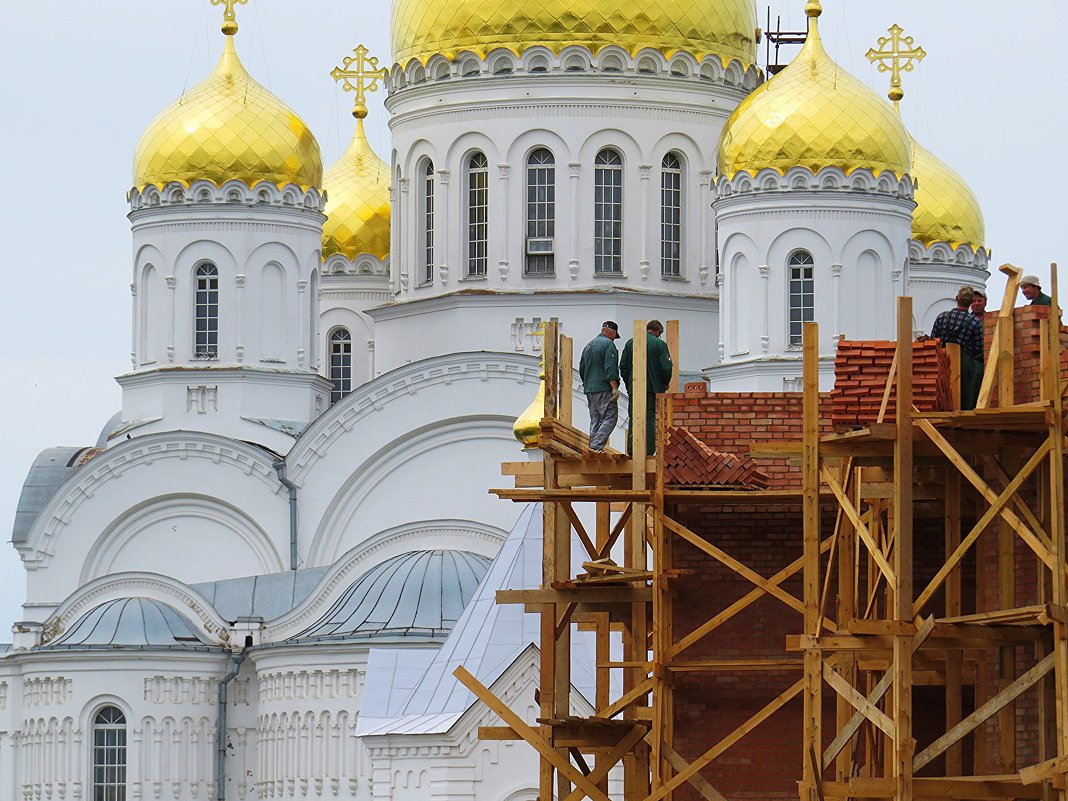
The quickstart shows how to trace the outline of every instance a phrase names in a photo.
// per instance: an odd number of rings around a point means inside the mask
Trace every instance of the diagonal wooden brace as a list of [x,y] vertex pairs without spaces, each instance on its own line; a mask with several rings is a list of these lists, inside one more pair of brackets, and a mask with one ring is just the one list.
[[461,665],[452,673],[458,680],[518,734],[524,740],[538,751],[542,757],[593,801],[612,801],[609,797],[550,744],[532,727],[498,698]]

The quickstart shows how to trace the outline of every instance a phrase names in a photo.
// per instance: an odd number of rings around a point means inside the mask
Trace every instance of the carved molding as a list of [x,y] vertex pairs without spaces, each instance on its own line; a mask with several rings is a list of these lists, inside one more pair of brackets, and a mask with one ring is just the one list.
[[241,180],[231,180],[219,186],[208,180],[193,181],[188,187],[180,182],[170,182],[161,189],[153,185],[141,189],[133,188],[128,192],[128,200],[133,211],[149,208],[181,206],[186,207],[216,205],[270,206],[323,213],[327,197],[315,186],[305,190],[294,184],[281,187],[266,181],[260,182],[251,187]]
[[815,172],[805,167],[793,167],[784,174],[770,168],[761,170],[754,176],[746,172],[740,172],[731,179],[721,174],[714,186],[714,205],[734,196],[797,192],[841,193],[879,195],[909,200],[914,198],[915,182],[909,175],[899,179],[892,171],[884,171],[878,174],[866,169],[858,169],[848,174],[838,167],[827,167]]

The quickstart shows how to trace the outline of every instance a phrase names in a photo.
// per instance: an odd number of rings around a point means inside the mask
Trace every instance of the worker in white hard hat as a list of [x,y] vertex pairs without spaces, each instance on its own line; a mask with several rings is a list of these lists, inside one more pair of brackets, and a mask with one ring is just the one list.
[[1042,292],[1040,280],[1036,275],[1026,275],[1021,278],[1020,288],[1024,296],[1030,301],[1030,305],[1052,306],[1052,298]]

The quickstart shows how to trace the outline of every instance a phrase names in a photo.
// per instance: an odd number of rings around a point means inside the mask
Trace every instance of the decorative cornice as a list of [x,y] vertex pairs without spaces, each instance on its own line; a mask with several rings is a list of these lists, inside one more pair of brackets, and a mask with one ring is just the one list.
[[975,248],[967,244],[958,244],[955,248],[951,243],[937,242],[927,245],[915,239],[909,242],[909,258],[911,263],[916,266],[927,267],[951,267],[970,268],[984,271],[988,269],[991,252],[983,246]]
[[219,187],[209,180],[198,180],[187,186],[180,182],[172,182],[160,188],[153,185],[140,189],[134,188],[129,191],[128,198],[132,212],[163,207],[188,207],[217,205],[264,206],[282,207],[294,211],[305,211],[323,214],[327,195],[314,187],[304,190],[294,183],[280,188],[275,184],[263,181],[251,187],[239,180],[231,180]]
[[322,273],[324,280],[329,276],[358,276],[369,281],[380,278],[388,285],[389,276],[389,265],[390,261],[388,256],[383,260],[369,254],[360,254],[354,259],[350,259],[338,252],[324,259]]
[[484,58],[471,51],[461,51],[451,58],[437,53],[426,60],[425,66],[415,58],[403,65],[394,64],[385,81],[390,101],[406,91],[430,84],[439,92],[441,81],[454,81],[461,85],[509,81],[512,86],[517,79],[544,81],[552,78],[617,80],[621,78],[661,86],[668,82],[679,86],[696,85],[707,91],[708,85],[751,91],[761,83],[761,73],[755,65],[746,66],[739,59],[732,59],[725,64],[721,57],[710,54],[699,61],[688,53],[679,51],[668,58],[658,49],[645,48],[632,55],[627,49],[612,44],[595,52],[581,45],[569,46],[556,53],[546,47],[535,45],[519,53],[503,48],[490,51]]
[[899,179],[892,171],[885,171],[877,175],[870,170],[858,169],[848,174],[838,167],[826,167],[815,173],[807,167],[790,168],[784,175],[771,168],[762,170],[753,176],[746,172],[740,172],[731,179],[721,175],[715,183],[713,206],[739,195],[754,196],[764,194],[806,192],[875,195],[912,201],[915,193],[915,182],[909,175]]

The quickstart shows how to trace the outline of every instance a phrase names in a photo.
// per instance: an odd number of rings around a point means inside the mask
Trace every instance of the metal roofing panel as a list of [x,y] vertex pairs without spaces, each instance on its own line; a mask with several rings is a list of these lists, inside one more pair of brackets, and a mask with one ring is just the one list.
[[38,516],[55,494],[58,489],[77,468],[77,456],[87,449],[84,447],[54,447],[41,452],[34,461],[27,474],[17,506],[12,533],[12,541],[17,544],[25,542],[32,527]]
[[172,608],[155,600],[143,598],[120,598],[99,605],[82,616],[58,640],[42,649],[113,648],[175,648],[205,646],[210,645],[199,636],[192,624]]

